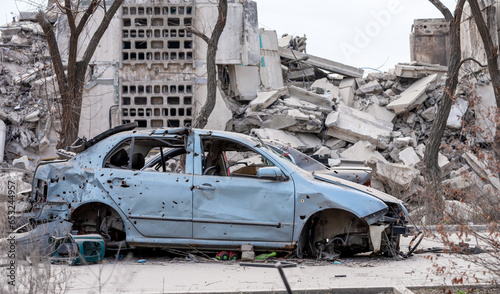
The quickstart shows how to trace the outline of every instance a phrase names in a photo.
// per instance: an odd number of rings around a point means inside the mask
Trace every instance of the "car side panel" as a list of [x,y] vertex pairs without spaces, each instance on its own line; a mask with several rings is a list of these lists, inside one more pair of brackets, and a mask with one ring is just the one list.
[[[254,241],[287,242],[291,241],[293,230],[294,198],[294,186],[292,181],[280,182],[272,180],[238,177],[206,176],[198,175],[194,177],[193,204],[193,237],[197,239]],[[204,190],[204,186],[212,188]]]

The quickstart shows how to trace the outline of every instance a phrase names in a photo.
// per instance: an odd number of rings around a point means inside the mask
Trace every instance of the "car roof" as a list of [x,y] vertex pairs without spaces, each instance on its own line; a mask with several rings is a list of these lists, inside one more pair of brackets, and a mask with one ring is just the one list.
[[159,138],[163,137],[167,135],[186,135],[192,132],[196,133],[201,136],[218,136],[249,143],[256,143],[260,142],[256,138],[243,134],[232,132],[213,130],[200,129],[190,128],[184,128],[170,128],[148,129],[133,130],[129,131],[122,132],[115,134],[116,137],[139,136],[147,136],[152,137]]

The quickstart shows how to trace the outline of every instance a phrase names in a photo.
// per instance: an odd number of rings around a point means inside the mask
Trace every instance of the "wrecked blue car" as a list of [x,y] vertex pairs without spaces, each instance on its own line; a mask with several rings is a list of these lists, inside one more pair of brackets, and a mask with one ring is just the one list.
[[391,255],[398,254],[400,235],[408,234],[406,209],[400,200],[376,190],[325,174],[303,170],[258,139],[237,133],[186,128],[179,129],[135,130],[120,132],[83,143],[78,153],[69,159],[40,164],[34,174],[32,198],[31,223],[44,223],[50,221],[70,221],[77,234],[98,233],[105,239],[107,248],[144,246],[209,249],[237,249],[243,244],[252,244],[257,251],[266,249],[295,251],[300,256],[305,255],[320,256],[323,252],[346,254],[369,252]]

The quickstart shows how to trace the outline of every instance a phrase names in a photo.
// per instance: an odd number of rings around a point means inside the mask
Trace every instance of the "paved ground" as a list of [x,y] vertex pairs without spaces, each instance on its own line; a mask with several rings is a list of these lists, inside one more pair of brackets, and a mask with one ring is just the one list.
[[[187,258],[166,258],[150,255],[143,264],[137,262],[144,255],[119,260],[107,259],[101,264],[68,267],[61,265],[51,265],[56,277],[60,278],[69,289],[68,293],[98,293],[100,284],[102,293],[196,293],[264,291],[272,293],[286,289],[277,269],[240,266],[240,262],[221,262],[197,260],[193,262]],[[390,258],[373,258],[366,256],[344,259],[339,262],[316,262],[312,260],[295,260],[299,265],[294,268],[285,268],[284,272],[293,290],[378,287],[425,286],[451,284],[452,278],[459,278],[463,272],[469,277],[476,276],[477,280],[471,280],[466,283],[478,282],[484,283],[492,279],[485,275],[482,268],[468,261],[453,255],[432,253],[417,255],[407,259],[397,260]],[[426,239],[422,243],[422,248],[441,246],[436,242]],[[442,268],[440,274],[436,274],[436,265]],[[408,237],[402,241],[403,246],[409,242]]]

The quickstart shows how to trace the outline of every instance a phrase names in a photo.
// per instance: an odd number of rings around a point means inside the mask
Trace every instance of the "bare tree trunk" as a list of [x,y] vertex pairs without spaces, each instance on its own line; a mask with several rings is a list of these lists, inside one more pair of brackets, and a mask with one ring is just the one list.
[[92,0],[81,16],[77,25],[76,20],[80,12],[79,1],[74,8],[71,0],[65,0],[63,5],[56,2],[61,12],[67,16],[70,33],[67,70],[65,70],[55,35],[55,29],[49,22],[44,12],[40,10],[37,15],[38,22],[42,28],[46,37],[52,62],[54,67],[61,98],[61,112],[60,116],[61,122],[60,139],[56,148],[63,148],[70,145],[77,139],[78,133],[86,71],[89,63],[104,33],[108,27],[114,15],[124,0],[115,0],[110,8],[106,11],[102,20],[99,26],[86,47],[82,60],[78,61],[79,39],[83,31],[89,20],[102,3],[102,0]]
[[458,82],[458,71],[461,63],[460,28],[460,21],[465,0],[459,0],[456,6],[454,15],[438,0],[428,0],[443,14],[445,18],[450,24],[450,55],[448,65],[448,72],[444,90],[438,106],[438,111],[431,130],[431,134],[425,150],[424,159],[425,169],[424,174],[427,185],[424,197],[425,206],[427,210],[427,223],[434,223],[442,218],[444,209],[444,198],[441,187],[441,172],[438,163],[438,155],[442,138],[453,102],[453,98]]
[[191,28],[188,28],[189,31],[203,39],[207,44],[207,99],[199,113],[193,125],[196,128],[204,128],[206,125],[216,103],[217,91],[217,78],[216,57],[219,39],[226,24],[227,14],[227,0],[220,0],[218,6],[218,17],[217,22],[213,30],[210,38],[203,34]]
[[496,130],[493,147],[496,161],[496,169],[500,163],[500,124],[499,126],[500,118],[500,74],[498,64],[498,46],[495,46],[489,32],[489,30],[484,20],[479,6],[477,0],[468,0],[471,8],[472,15],[474,19],[483,43],[487,58],[488,64],[488,68],[496,100],[497,108],[495,120],[496,126]]

